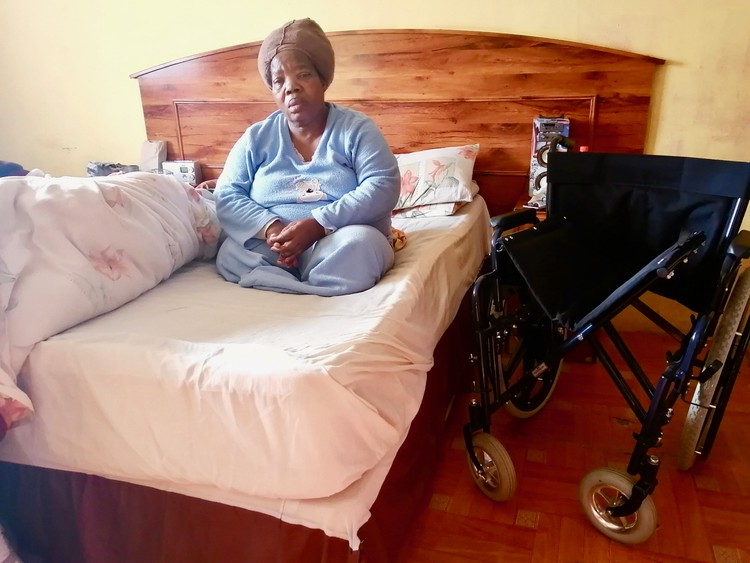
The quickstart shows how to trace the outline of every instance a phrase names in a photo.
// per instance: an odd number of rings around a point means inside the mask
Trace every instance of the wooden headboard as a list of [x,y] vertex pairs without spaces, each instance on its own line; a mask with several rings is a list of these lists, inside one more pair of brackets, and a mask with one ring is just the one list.
[[[588,145],[592,151],[643,153],[653,78],[661,59],[560,41],[512,35],[458,31],[416,30],[365,30],[328,33],[336,54],[336,71],[326,99],[363,111],[377,122],[395,153],[478,142],[480,147],[474,175],[493,214],[508,210],[527,192],[533,124],[534,117],[564,115],[571,120],[570,134],[578,145]],[[204,180],[218,177],[231,146],[251,123],[263,119],[277,108],[257,71],[256,60],[260,41],[183,58],[131,75],[139,81],[148,140],[166,140],[169,159],[189,159],[199,162]]]

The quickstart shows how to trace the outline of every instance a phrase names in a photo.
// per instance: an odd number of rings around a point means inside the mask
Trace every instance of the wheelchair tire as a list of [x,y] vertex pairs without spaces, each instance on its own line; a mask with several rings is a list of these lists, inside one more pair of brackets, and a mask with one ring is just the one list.
[[[532,377],[531,372],[539,368],[543,362],[550,363],[548,359],[548,350],[562,343],[565,337],[563,329],[554,327],[548,318],[541,313],[530,322],[528,318],[513,324],[515,329],[498,334],[496,350],[502,369],[501,375],[498,379],[500,393],[505,392],[510,386],[524,376]],[[546,371],[538,375],[535,382],[521,394],[513,397],[503,407],[516,418],[529,418],[535,415],[546,405],[555,387],[563,366],[562,358],[557,358],[551,365],[547,365]],[[523,307],[521,303],[510,303],[510,298],[506,297],[503,304],[503,314],[511,316]],[[513,295],[523,299],[519,292]],[[534,329],[527,328],[532,324],[536,325]]]
[[475,484],[487,497],[495,501],[506,501],[516,492],[516,475],[514,466],[508,452],[496,438],[490,434],[481,432],[472,436],[472,447],[482,466],[481,472],[475,467],[467,451],[467,457],[470,473]]
[[[714,406],[718,403],[729,376],[724,369],[736,338],[748,328],[748,303],[750,299],[750,270],[745,270],[740,276],[728,300],[715,331],[706,360],[704,365],[709,365],[717,359],[722,363],[722,368],[708,380],[702,383],[698,382],[681,433],[677,464],[678,469],[687,470],[691,468],[703,446],[705,434],[713,422]],[[740,351],[744,356],[744,350]]]
[[614,517],[608,513],[607,508],[621,504],[631,495],[634,479],[623,473],[607,468],[598,468],[588,473],[582,480],[579,487],[579,501],[588,519],[597,530],[609,538],[618,542],[631,545],[641,543],[649,538],[657,528],[657,517],[656,508],[651,496],[647,496],[643,501],[639,509],[633,514],[621,517]]

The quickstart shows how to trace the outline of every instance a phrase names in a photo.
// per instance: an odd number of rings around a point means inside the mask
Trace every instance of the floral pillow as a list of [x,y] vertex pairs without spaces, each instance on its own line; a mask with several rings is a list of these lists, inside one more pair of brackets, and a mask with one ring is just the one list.
[[[437,203],[422,205],[401,209],[397,209],[392,212],[392,217],[397,218],[408,218],[431,217],[449,216],[454,214],[469,201],[457,201],[455,202]],[[472,197],[478,193],[479,187],[475,181],[471,181],[470,190]]]
[[471,201],[476,193],[472,188],[472,177],[474,164],[479,150],[479,144],[441,148],[396,155],[401,176],[401,190],[399,199],[393,210],[399,210],[430,205]]

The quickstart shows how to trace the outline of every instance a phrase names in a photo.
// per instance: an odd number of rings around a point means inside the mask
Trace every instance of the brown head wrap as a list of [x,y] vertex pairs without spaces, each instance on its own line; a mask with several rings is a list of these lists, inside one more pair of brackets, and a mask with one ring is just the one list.
[[297,50],[308,56],[318,73],[325,88],[332,83],[334,71],[334,53],[330,42],[318,24],[312,20],[307,18],[300,20],[294,20],[285,24],[268,35],[261,45],[258,57],[258,69],[265,84],[271,89],[271,83],[270,66],[273,59],[281,50]]

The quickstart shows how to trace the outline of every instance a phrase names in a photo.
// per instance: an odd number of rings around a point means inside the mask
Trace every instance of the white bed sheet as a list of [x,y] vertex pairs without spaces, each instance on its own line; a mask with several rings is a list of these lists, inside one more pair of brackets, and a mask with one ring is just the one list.
[[434,347],[453,317],[489,246],[489,215],[480,196],[454,216],[397,220],[394,225],[408,232],[408,246],[397,254],[396,266],[372,289],[359,294],[331,298],[282,294],[242,288],[222,280],[211,263],[192,262],[163,283],[128,304],[37,344],[19,376],[19,384],[34,400],[36,415],[12,431],[0,445],[0,460],[94,474],[204,498],[274,515],[285,521],[322,529],[329,535],[347,539],[354,550],[358,547],[357,531],[364,522],[421,401]]

